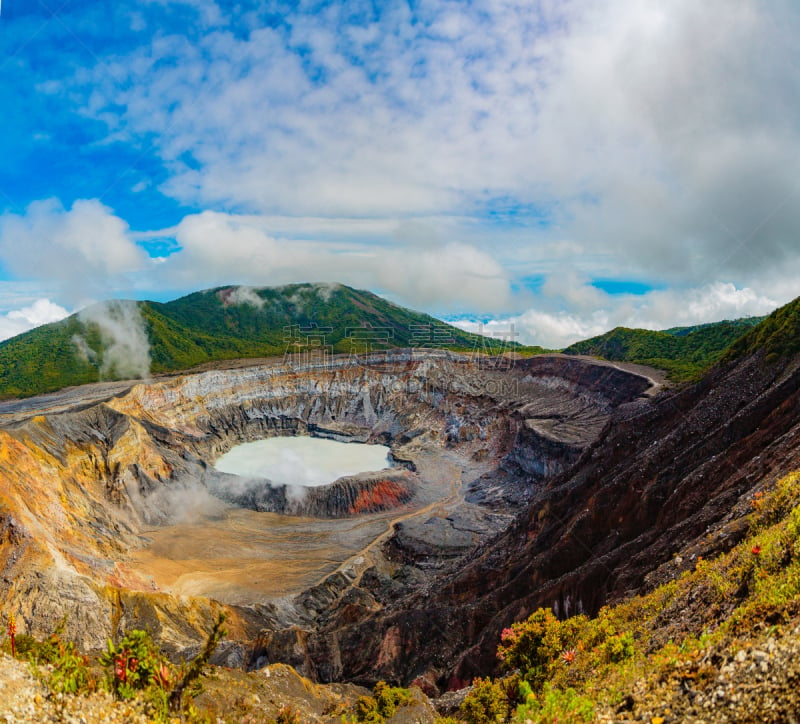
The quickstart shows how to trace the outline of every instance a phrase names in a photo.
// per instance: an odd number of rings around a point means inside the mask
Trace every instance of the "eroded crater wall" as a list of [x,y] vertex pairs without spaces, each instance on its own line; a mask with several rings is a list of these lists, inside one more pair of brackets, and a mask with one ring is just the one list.
[[[88,648],[101,646],[107,636],[132,625],[145,625],[176,652],[198,640],[217,605],[199,596],[181,601],[166,592],[152,591],[152,581],[126,563],[130,552],[148,545],[147,526],[168,524],[200,496],[208,507],[225,504],[208,493],[209,464],[232,445],[273,435],[314,434],[387,443],[413,467],[415,459],[403,450],[425,450],[430,471],[437,455],[454,454],[490,472],[502,464],[512,470],[492,479],[494,484],[512,477],[522,489],[571,464],[600,432],[612,408],[635,398],[650,386],[648,379],[607,366],[559,357],[500,362],[438,351],[408,351],[357,358],[336,358],[314,365],[264,365],[183,375],[134,385],[130,390],[104,400],[87,390],[87,403],[75,392],[54,412],[43,403],[46,414],[37,414],[35,400],[9,410],[0,433],[0,588],[6,609],[18,612],[27,632],[47,634],[67,612],[68,633]],[[420,484],[363,486],[347,480],[331,499],[311,499],[306,514],[325,514],[336,508],[354,514],[374,512],[393,499],[402,505],[418,494],[422,506],[436,505],[429,474],[419,474]],[[296,614],[279,611],[268,601],[248,609],[231,609],[232,630],[241,637],[251,636],[268,621],[289,620]],[[457,524],[465,531],[478,517],[444,515],[441,539]],[[328,586],[337,602],[351,591],[348,572],[340,585]],[[383,605],[369,593],[371,603],[350,606],[351,617]],[[304,626],[316,625],[307,614],[300,622]],[[416,574],[405,572],[410,586]],[[360,580],[363,567],[351,575]]]

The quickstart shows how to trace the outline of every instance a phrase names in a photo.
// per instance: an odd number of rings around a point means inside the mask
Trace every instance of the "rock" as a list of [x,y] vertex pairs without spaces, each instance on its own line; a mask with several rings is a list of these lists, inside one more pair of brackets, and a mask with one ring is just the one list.
[[[173,658],[198,649],[220,610],[227,609],[232,636],[247,642],[264,628],[296,628],[306,632],[286,658],[316,675],[332,676],[362,668],[356,660],[373,654],[385,634],[371,623],[386,601],[416,594],[431,582],[428,573],[464,556],[510,524],[511,516],[552,474],[568,469],[594,444],[616,409],[649,388],[650,380],[606,364],[555,355],[519,360],[499,369],[473,356],[433,350],[396,352],[361,359],[333,358],[321,365],[258,364],[167,377],[125,386],[89,386],[26,402],[0,403],[0,476],[5,502],[0,514],[0,589],[4,611],[16,611],[26,632],[44,637],[67,615],[67,636],[91,650],[130,627],[147,627]],[[151,530],[187,519],[187,507],[201,501],[206,519],[225,518],[231,502],[261,510],[332,519],[392,512],[403,519],[393,540],[388,518],[371,518],[375,540],[407,557],[398,564],[377,545],[361,563],[355,557],[332,574],[329,567],[308,578],[307,591],[295,600],[254,600],[224,607],[200,595],[179,596],[155,589],[154,577],[128,564],[132,553],[149,547]],[[212,461],[236,444],[269,436],[309,434],[390,443],[395,459],[406,466],[367,476],[355,476],[307,493],[300,504],[278,488],[264,486],[243,496],[222,495]],[[397,567],[390,576],[372,577],[379,590],[347,595],[370,566]],[[421,622],[412,634],[404,631],[400,651],[429,627]],[[463,485],[485,505],[479,509],[463,500]],[[364,623],[369,639],[361,645],[350,631]],[[327,631],[324,626],[339,626],[343,636]],[[443,670],[440,661],[422,670]]]

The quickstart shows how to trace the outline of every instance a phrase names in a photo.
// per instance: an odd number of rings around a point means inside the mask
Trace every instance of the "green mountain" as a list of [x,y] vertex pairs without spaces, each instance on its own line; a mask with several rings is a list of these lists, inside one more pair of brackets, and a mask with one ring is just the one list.
[[679,381],[691,379],[720,359],[727,349],[763,321],[763,316],[694,326],[673,328],[663,331],[656,331],[618,327],[602,335],[576,343],[565,349],[563,353],[595,356],[614,361],[624,361],[647,365],[666,370],[670,378]]
[[360,352],[401,347],[429,347],[496,352],[507,349],[512,344],[465,332],[430,316],[395,305],[369,292],[331,284],[296,284],[272,288],[224,287],[198,292],[167,303],[114,301],[93,306],[60,322],[45,325],[0,343],[0,398],[23,397],[105,379],[123,379],[186,369],[205,363],[230,359],[283,356],[286,352],[316,354],[322,349],[332,353]]
[[763,349],[768,362],[800,352],[800,296],[798,298],[780,308],[765,318],[763,322],[736,341],[725,353],[721,358],[721,362],[728,362]]

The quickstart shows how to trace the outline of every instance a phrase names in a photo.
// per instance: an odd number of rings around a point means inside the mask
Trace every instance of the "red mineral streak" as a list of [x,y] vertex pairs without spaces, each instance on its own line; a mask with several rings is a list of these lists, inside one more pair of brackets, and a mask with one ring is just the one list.
[[400,506],[409,495],[408,489],[401,483],[389,480],[384,480],[378,482],[368,489],[360,491],[351,507],[350,512],[355,514],[380,510],[386,510]]

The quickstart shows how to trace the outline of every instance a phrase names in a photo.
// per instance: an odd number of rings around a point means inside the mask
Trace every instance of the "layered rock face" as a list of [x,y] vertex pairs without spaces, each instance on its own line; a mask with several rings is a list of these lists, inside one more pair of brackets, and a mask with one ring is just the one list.
[[330,485],[307,488],[300,497],[286,485],[276,485],[264,480],[240,492],[234,492],[217,477],[209,486],[209,492],[237,506],[260,512],[273,512],[287,515],[335,518],[391,510],[411,501],[417,489],[417,484],[414,474],[407,471],[399,472],[387,470],[374,473],[364,473],[354,476],[341,477]]
[[[561,616],[594,612],[603,604],[654,586],[693,566],[697,558],[730,548],[744,534],[752,493],[800,466],[800,358],[766,361],[760,353],[718,370],[691,388],[664,392],[651,402],[618,405],[609,424],[571,467],[541,484],[522,513],[498,537],[478,544],[466,557],[442,570],[426,589],[385,598],[386,605],[361,621],[344,623],[333,618],[305,640],[306,662],[323,678],[415,680],[431,689],[459,686],[497,667],[496,649],[501,630],[542,606],[551,607]],[[540,421],[520,428],[513,456],[533,470],[526,442],[542,438]]]
[[[358,672],[360,663],[319,644],[316,632],[344,626],[345,636],[359,636],[357,627],[389,610],[398,598],[431,585],[441,567],[507,527],[518,504],[536,495],[546,480],[570,468],[602,435],[614,410],[650,405],[642,396],[652,386],[651,379],[610,366],[573,358],[489,359],[436,351],[401,351],[355,358],[335,358],[302,364],[277,362],[175,376],[128,386],[98,386],[0,406],[0,590],[6,611],[15,611],[26,631],[45,635],[66,615],[68,635],[90,648],[102,646],[106,638],[132,626],[147,626],[176,655],[197,644],[221,605],[203,594],[202,580],[191,589],[198,595],[176,597],[130,557],[147,549],[159,530],[177,523],[190,527],[197,511],[196,537],[210,521],[223,520],[236,506],[303,517],[286,519],[281,556],[292,567],[293,520],[302,521],[305,539],[316,524],[335,542],[346,519],[363,516],[364,549],[350,551],[342,541],[335,552],[342,565],[320,567],[315,583],[272,600],[249,594],[247,605],[227,603],[232,637],[247,641],[266,628],[261,640],[273,642],[261,654],[270,660],[285,658],[324,679]],[[391,445],[394,458],[405,467],[342,479],[293,501],[278,488],[234,494],[212,462],[235,444],[271,436],[308,434]],[[317,659],[330,655],[333,664],[325,670]],[[383,624],[372,623],[361,632],[380,631]],[[303,581],[314,580],[313,560]],[[364,651],[376,651],[374,641],[366,641]]]

